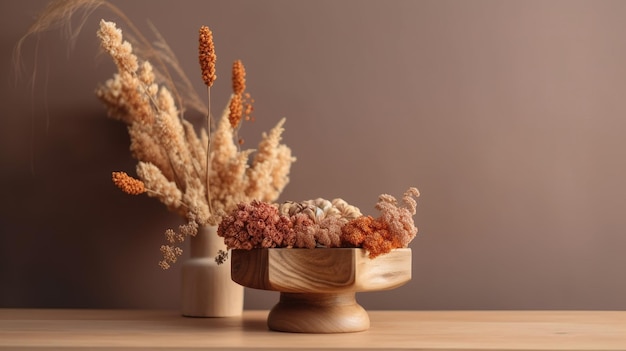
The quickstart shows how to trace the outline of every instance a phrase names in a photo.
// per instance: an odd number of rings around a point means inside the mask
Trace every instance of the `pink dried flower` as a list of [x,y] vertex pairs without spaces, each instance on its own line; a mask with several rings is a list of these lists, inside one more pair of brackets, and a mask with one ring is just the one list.
[[393,196],[384,194],[380,196],[376,207],[381,213],[379,220],[385,223],[389,228],[390,234],[400,243],[400,247],[407,247],[410,242],[416,235],[418,230],[414,224],[413,216],[416,212],[416,200],[412,197],[418,197],[420,192],[415,188],[410,188],[403,194],[403,206],[398,206],[397,201]]
[[277,208],[268,203],[255,200],[250,203],[242,203],[238,204],[236,209],[232,211],[230,215],[224,216],[218,228],[218,235],[224,238],[224,241],[228,248],[235,249],[269,248],[276,247],[291,247],[295,241],[295,235],[293,232],[291,221],[287,217],[280,215]]
[[[314,234],[314,223],[312,219],[306,214],[302,213],[298,213],[290,217],[295,235],[294,247],[303,248],[316,248],[316,240]],[[310,227],[313,230],[309,230]]]

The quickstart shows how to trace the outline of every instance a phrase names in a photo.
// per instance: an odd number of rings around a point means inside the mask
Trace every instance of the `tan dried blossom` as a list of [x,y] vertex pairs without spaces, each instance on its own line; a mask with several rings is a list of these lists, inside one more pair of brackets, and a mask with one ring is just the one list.
[[181,256],[183,251],[180,247],[176,246],[166,245],[162,245],[160,250],[164,258],[163,260],[159,261],[159,266],[164,269],[169,269],[171,264],[176,262],[179,256]]
[[199,178],[189,178],[187,184],[187,186],[183,195],[183,199],[182,200],[197,217],[196,221],[202,225],[214,225],[219,221],[219,217],[216,214],[212,213],[208,205],[204,184]]
[[341,217],[350,220],[360,217],[362,214],[359,208],[355,206],[351,205],[344,200],[339,198],[331,200],[332,206],[338,210]]
[[98,38],[100,39],[101,47],[112,57],[115,64],[119,67],[120,71],[136,72],[138,68],[138,59],[132,52],[132,45],[127,41],[123,41],[122,35],[122,31],[118,29],[115,23],[103,20],[100,21],[100,29],[98,32]]
[[339,247],[342,245],[341,238],[341,229],[347,222],[355,217],[361,216],[360,210],[357,208],[348,204],[343,199],[335,199],[331,201],[321,198],[313,200],[309,200],[297,203],[295,202],[289,202],[279,205],[279,210],[281,214],[290,216],[296,235],[296,242],[295,247],[313,248],[317,246],[329,247]]
[[160,250],[163,256],[163,260],[159,261],[159,265],[163,270],[169,269],[171,264],[175,263],[182,254],[184,250],[175,244],[178,244],[184,242],[185,238],[189,236],[195,236],[198,231],[198,224],[195,216],[191,211],[188,216],[188,223],[179,225],[177,232],[172,229],[167,229],[165,232],[166,240],[169,244],[161,246]]
[[146,125],[139,123],[133,123],[128,127],[128,131],[130,138],[130,150],[133,157],[139,161],[153,164],[158,168],[168,181],[174,181],[174,171],[171,166],[168,156],[161,144],[156,132],[154,130],[154,125]]
[[[208,139],[199,138],[195,132],[194,126],[188,120],[182,120],[183,127],[185,135],[185,141],[191,156],[191,161],[193,165],[193,168],[199,179],[206,179],[207,161],[205,145],[208,143]],[[203,133],[205,138],[207,133]]]
[[189,152],[182,129],[176,117],[166,113],[161,112],[156,115],[156,119],[155,126],[158,139],[166,155],[174,174],[174,179],[179,188],[183,191],[186,189],[187,181],[193,174],[193,167],[190,161]]
[[[152,66],[143,64],[139,73],[139,65],[137,56],[133,54],[131,43],[122,40],[122,31],[116,27],[115,23],[102,20],[98,33],[103,49],[110,54],[118,68],[118,74],[97,89],[96,93],[109,107],[109,114],[113,117],[121,120],[128,124],[135,122],[149,123],[152,121],[153,111],[152,101],[155,97],[149,93],[156,93],[155,88],[151,81],[153,74]],[[143,78],[147,83],[142,82]]]
[[299,214],[305,214],[314,222],[320,222],[324,219],[329,218],[335,218],[342,219],[347,221],[353,219],[362,215],[360,210],[356,207],[339,198],[330,201],[322,198],[312,200],[308,200],[300,202],[294,202],[290,201],[279,205],[279,210],[282,214],[292,216]]
[[[118,72],[97,90],[97,94],[108,108],[109,116],[127,124],[131,143],[131,154],[138,160],[137,174],[145,184],[147,194],[160,200],[171,210],[186,216],[193,214],[196,225],[217,225],[223,215],[235,208],[238,203],[257,198],[274,202],[288,182],[288,175],[291,163],[295,161],[289,148],[280,142],[284,119],[269,134],[264,134],[255,157],[250,163],[248,158],[255,150],[240,150],[236,143],[235,133],[242,116],[252,112],[251,98],[245,91],[245,70],[240,63],[234,65],[235,80],[233,86],[237,93],[235,98],[230,100],[215,130],[211,131],[210,118],[207,118],[207,127],[196,134],[194,126],[183,118],[181,110],[176,103],[176,95],[169,88],[158,80],[165,75],[156,73],[150,62],[139,60],[133,51],[132,45],[125,41],[120,30],[111,22],[102,21],[99,37],[105,50],[112,56],[118,68]],[[199,59],[205,83],[210,87],[215,79],[215,54],[211,31],[203,26],[200,31]],[[187,236],[180,233],[180,229],[174,232],[166,232],[165,238],[167,243],[163,248],[164,260],[159,264],[163,267],[170,267],[177,252],[175,243],[179,243]],[[159,44],[169,62],[177,63],[166,45]],[[230,106],[237,106],[236,115],[229,119]],[[265,245],[272,245],[266,240]]]
[[138,195],[144,193],[146,189],[143,182],[130,176],[124,172],[112,172],[112,179],[115,185],[123,191],[128,194],[134,195]]
[[201,26],[199,33],[199,61],[201,68],[202,78],[206,86],[211,87],[216,79],[216,57],[212,31],[206,26]]
[[158,86],[154,84],[155,80],[155,77],[152,65],[149,61],[145,61],[140,64],[138,75],[138,78],[146,87],[152,87],[148,89],[151,95],[156,95]]
[[251,168],[247,175],[251,179],[245,191],[247,197],[262,201],[271,202],[277,199],[289,180],[288,176],[291,165],[295,160],[291,155],[291,150],[285,145],[280,143],[282,138],[281,136],[285,119],[283,118],[279,122],[269,133],[263,133],[261,142],[259,143],[258,150],[253,159]]
[[159,199],[165,205],[174,210],[183,212],[187,209],[182,201],[182,194],[174,182],[170,181],[165,177],[160,169],[152,163],[142,162],[138,162],[136,169],[138,175],[151,191],[148,191],[148,195]]
[[166,241],[171,244],[172,244],[177,242],[178,236],[176,232],[172,229],[168,229],[165,231]]

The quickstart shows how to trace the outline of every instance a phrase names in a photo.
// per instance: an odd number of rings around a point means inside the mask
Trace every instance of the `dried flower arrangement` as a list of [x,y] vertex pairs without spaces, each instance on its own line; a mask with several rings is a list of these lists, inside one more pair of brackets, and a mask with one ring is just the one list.
[[[241,150],[242,141],[237,135],[241,120],[252,121],[253,101],[246,91],[245,69],[241,61],[235,61],[232,68],[233,92],[215,128],[212,128],[210,90],[216,78],[215,69],[216,57],[212,34],[208,27],[202,26],[199,31],[199,60],[203,82],[207,85],[208,106],[199,98],[173,52],[155,27],[151,25],[156,41],[151,43],[121,10],[106,0],[54,0],[47,5],[17,44],[14,53],[15,66],[19,66],[22,46],[27,38],[57,27],[66,27],[70,42],[75,40],[91,14],[99,7],[105,7],[122,20],[131,31],[125,39],[114,22],[101,21],[98,36],[102,48],[112,57],[118,71],[95,91],[107,108],[109,117],[127,124],[132,156],[138,161],[135,178],[124,172],[112,172],[113,183],[126,193],[134,195],[145,194],[158,199],[170,209],[187,219],[187,223],[179,226],[178,230],[167,229],[165,233],[167,244],[160,247],[164,257],[158,264],[166,270],[182,253],[180,246],[186,237],[196,235],[199,226],[216,226],[223,216],[241,202],[253,200],[275,201],[289,181],[290,166],[295,160],[289,147],[280,142],[285,119],[280,120],[274,128],[263,134],[257,150]],[[183,117],[186,108],[206,115],[206,126],[197,133],[194,125]],[[71,22],[74,16],[78,17],[78,24]]]
[[[154,197],[188,221],[176,229],[165,230],[166,244],[160,247],[164,258],[158,263],[164,270],[176,262],[183,252],[180,246],[187,237],[196,235],[199,226],[219,224],[218,232],[229,249],[272,248],[360,247],[367,250],[371,258],[407,246],[417,233],[413,220],[416,210],[417,188],[409,188],[404,194],[401,206],[393,196],[382,194],[376,206],[381,214],[378,218],[362,215],[360,210],[340,199],[330,201],[321,199],[273,204],[288,183],[290,167],[295,160],[289,147],[280,142],[285,118],[267,133],[263,133],[257,150],[241,150],[242,141],[237,135],[242,120],[252,121],[253,101],[246,91],[245,68],[240,60],[233,61],[232,70],[232,94],[216,126],[212,128],[210,91],[216,79],[215,67],[216,58],[212,31],[204,25],[199,30],[199,59],[202,80],[207,87],[208,106],[197,96],[171,49],[155,28],[156,42],[151,43],[146,40],[123,12],[105,0],[60,0],[51,2],[18,44],[18,50],[25,38],[55,26],[67,25],[73,14],[82,9],[85,13],[78,28],[82,27],[88,15],[101,5],[107,7],[126,22],[134,35],[124,39],[121,31],[114,22],[101,21],[98,36],[102,48],[112,57],[118,71],[95,91],[107,108],[109,117],[127,124],[132,155],[138,162],[136,167],[137,179],[124,172],[112,172],[113,183],[124,192],[133,195],[145,194]],[[196,133],[195,126],[183,117],[185,107],[206,114],[206,126]],[[227,252],[220,252],[216,260],[220,263],[227,258]],[[168,67],[179,77],[179,82],[173,79]]]
[[278,205],[256,200],[246,203],[241,203],[228,215],[224,217],[218,228],[218,235],[223,237],[228,248],[233,249],[274,248],[358,247],[366,249],[371,259],[397,248],[407,247],[418,232],[412,217],[416,212],[416,198],[420,195],[416,188],[411,187],[404,193],[401,206],[393,195],[381,194],[375,207],[382,214],[377,218],[362,215],[360,210],[341,199],[328,200],[320,199],[297,202],[288,202]]
[[[198,226],[219,224],[222,216],[236,207],[238,203],[252,200],[275,201],[289,180],[288,176],[291,164],[294,160],[288,147],[280,142],[284,119],[280,121],[269,133],[265,132],[250,165],[247,161],[254,150],[241,150],[235,141],[235,134],[242,118],[249,119],[252,111],[251,100],[245,90],[245,68],[239,59],[233,63],[233,94],[215,130],[210,133],[210,112],[207,113],[207,125],[198,137],[192,124],[183,118],[179,108],[175,104],[173,95],[167,87],[156,83],[153,68],[149,61],[142,61],[134,54],[130,43],[123,40],[121,31],[115,23],[102,20],[98,33],[103,49],[111,56],[119,71],[97,90],[97,94],[107,107],[109,116],[127,124],[131,142],[130,150],[138,162],[136,169],[139,180],[123,172],[113,172],[113,182],[126,193],[135,195],[144,193],[159,200],[171,210],[181,214],[188,219],[188,223],[180,226],[177,232],[169,228],[166,232],[167,244],[160,247],[164,257],[159,265],[166,270],[183,253],[179,245],[188,236],[196,234]],[[215,69],[216,58],[211,30],[203,25],[199,32],[199,59],[203,81],[209,90],[216,78]]]

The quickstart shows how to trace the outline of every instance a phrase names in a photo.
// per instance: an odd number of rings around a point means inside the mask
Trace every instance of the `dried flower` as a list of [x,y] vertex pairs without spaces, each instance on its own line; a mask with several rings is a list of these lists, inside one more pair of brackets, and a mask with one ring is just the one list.
[[403,194],[403,205],[398,206],[396,199],[390,195],[384,194],[380,196],[376,207],[381,213],[380,220],[387,224],[390,233],[399,244],[399,247],[406,247],[415,236],[418,230],[414,225],[413,216],[416,212],[416,202],[414,198],[419,197],[419,191],[415,188],[410,188]]
[[[226,247],[237,249],[247,249],[267,247],[288,247],[307,248],[324,247],[328,248],[339,247],[359,247],[367,250],[371,259],[397,248],[406,247],[418,231],[411,216],[415,214],[416,204],[414,197],[420,196],[416,188],[410,188],[404,194],[403,199],[404,205],[398,206],[396,199],[389,195],[384,194],[380,196],[376,208],[381,211],[381,216],[375,219],[370,216],[363,216],[359,209],[340,199],[329,201],[321,198],[300,202],[287,202],[277,206],[262,202],[240,203],[232,213],[224,218],[218,229],[218,234],[225,238]],[[276,230],[279,222],[286,230]],[[288,223],[283,220],[288,219]]]
[[166,178],[158,167],[151,163],[143,162],[139,162],[136,167],[137,173],[139,176],[148,187],[148,195],[158,198],[162,203],[176,211],[183,212],[187,208],[180,208],[185,206],[182,202],[182,194],[174,182],[170,181]]
[[295,240],[291,222],[287,217],[280,215],[277,208],[268,203],[253,200],[251,203],[241,203],[228,215],[224,216],[218,228],[217,234],[225,239],[224,241],[228,248],[243,249],[251,249],[255,247],[269,248],[276,247],[292,247]]
[[232,73],[232,77],[233,93],[237,95],[242,95],[246,88],[246,82],[245,77],[246,75],[245,68],[241,60],[237,60],[233,62]]
[[361,247],[367,250],[370,258],[374,258],[382,254],[390,252],[392,249],[402,247],[393,236],[389,232],[386,223],[378,219],[375,219],[370,216],[363,216],[347,223],[342,229],[342,241],[344,246],[353,247]]
[[[233,65],[233,88],[240,101],[231,101],[225,106],[238,105],[237,123],[231,128],[227,107],[215,131],[207,112],[207,126],[196,133],[192,124],[183,118],[183,111],[189,109],[203,113],[208,110],[185,74],[171,49],[155,28],[151,28],[157,40],[148,40],[119,9],[105,0],[63,0],[51,2],[19,41],[14,52],[19,60],[22,45],[26,38],[56,27],[65,26],[74,41],[90,14],[98,7],[105,6],[128,25],[133,35],[124,37],[115,23],[102,20],[97,35],[102,47],[112,58],[117,70],[110,79],[97,87],[96,93],[107,109],[109,117],[125,123],[128,128],[131,155],[138,161],[137,168],[138,180],[122,172],[113,173],[112,178],[116,185],[130,194],[145,193],[160,200],[171,210],[187,217],[192,217],[195,225],[218,225],[221,215],[230,211],[240,202],[257,198],[273,202],[287,183],[290,166],[295,160],[287,146],[279,142],[284,119],[268,134],[264,136],[257,157],[249,163],[248,159],[254,150],[240,150],[233,130],[242,118],[250,119],[253,101],[245,90],[245,69],[240,61]],[[207,26],[199,28],[198,58],[203,80],[209,89],[209,113],[210,109],[210,89],[216,78],[216,58],[212,32]],[[159,263],[166,269],[182,251],[177,247],[188,235],[179,229],[165,232],[166,245],[161,248],[165,259]],[[81,10],[85,10],[78,22],[73,21],[72,16]],[[291,225],[285,222],[283,230]]]
[[188,223],[179,226],[177,232],[172,229],[167,229],[165,232],[166,239],[168,243],[167,245],[162,245],[160,249],[163,256],[163,260],[159,261],[159,266],[165,270],[170,268],[170,265],[176,262],[183,252],[182,248],[176,245],[177,243],[181,243],[189,236],[195,236],[198,231],[198,224],[195,216],[192,211],[188,216]]
[[124,172],[112,172],[112,179],[115,185],[123,191],[128,194],[135,195],[143,194],[146,190],[144,184],[141,180],[133,178]]
[[[227,111],[223,114],[216,130],[211,136],[211,148],[208,154],[209,137],[205,129],[199,138],[190,123],[183,120],[170,91],[162,86],[154,87],[152,65],[143,62],[137,65],[138,72],[130,72],[126,64],[118,65],[119,74],[98,89],[99,95],[108,107],[110,115],[128,124],[133,155],[141,162],[154,165],[160,175],[153,169],[148,173],[153,174],[148,188],[156,191],[150,195],[164,194],[157,197],[167,205],[180,209],[177,201],[184,203],[186,208],[183,212],[193,208],[197,210],[198,220],[201,224],[217,224],[220,220],[214,214],[230,211],[237,203],[257,198],[264,201],[274,201],[287,183],[290,166],[295,160],[291,155],[291,150],[280,142],[284,119],[269,133],[264,135],[252,164],[248,166],[248,157],[253,150],[239,151]],[[100,36],[104,46],[115,56],[119,45],[124,42],[114,23],[102,21]],[[214,54],[208,28],[204,27],[200,31],[200,53],[206,53],[204,62],[211,62]],[[238,92],[245,88],[243,65],[235,64],[236,79]],[[131,47],[127,47],[123,55],[135,57]],[[229,105],[242,106],[236,98],[230,100]],[[212,70],[206,64],[207,73]],[[175,185],[179,193],[172,191]]]
[[[224,217],[218,228],[218,235],[225,237],[224,241],[228,248],[237,249],[244,249],[278,247],[314,248],[318,246],[331,247],[341,247],[341,226],[348,221],[333,215],[327,217],[323,216],[324,211],[307,202],[299,203],[292,203],[282,206],[274,206],[268,203],[254,200],[250,203],[241,203],[228,215]],[[330,202],[322,200],[329,204]]]
[[381,216],[376,219],[369,217],[359,217],[347,223],[342,229],[342,240],[345,246],[349,246],[362,247],[367,249],[371,258],[388,252],[395,248],[407,247],[410,242],[415,236],[417,232],[412,216],[416,213],[416,202],[414,198],[419,196],[419,191],[415,188],[409,188],[404,194],[403,199],[404,205],[399,207],[397,201],[393,196],[385,194],[380,195],[376,208],[381,212]]
[[[233,62],[232,73],[232,84],[233,94],[229,106],[229,120],[232,128],[237,129],[241,120],[245,117],[245,120],[250,120],[250,116],[253,110],[252,101],[250,94],[245,92],[246,86],[246,78],[245,80],[246,73],[245,68],[241,60],[237,60]],[[243,139],[239,138],[240,145],[243,144]]]
[[205,84],[209,87],[211,87],[216,78],[216,58],[212,32],[207,26],[201,26],[199,33],[199,61],[201,69],[202,78]]
[[219,265],[225,263],[228,258],[228,251],[225,251],[220,249],[219,251],[218,249],[218,253],[215,258],[215,262]]
[[174,263],[177,261],[178,257],[182,255],[182,250],[180,247],[167,245],[162,245],[160,250],[164,258],[163,260],[159,261],[159,266],[164,270],[170,268],[170,263]]
[[138,59],[132,52],[132,47],[130,43],[122,40],[122,31],[116,27],[115,23],[101,20],[100,25],[100,29],[98,32],[98,36],[100,40],[102,48],[111,56],[118,67],[123,71],[136,72],[138,68]]
[[243,111],[242,98],[241,94],[234,94],[231,99],[229,105],[229,114],[228,118],[232,129],[236,129],[241,121],[243,115]]

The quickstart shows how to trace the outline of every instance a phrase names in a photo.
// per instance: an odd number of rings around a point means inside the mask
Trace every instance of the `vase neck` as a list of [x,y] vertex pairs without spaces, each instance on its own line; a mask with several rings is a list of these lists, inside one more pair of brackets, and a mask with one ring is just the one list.
[[223,238],[217,235],[217,226],[200,226],[196,235],[190,238],[190,257],[212,257],[216,256],[219,250],[226,250],[226,246]]

